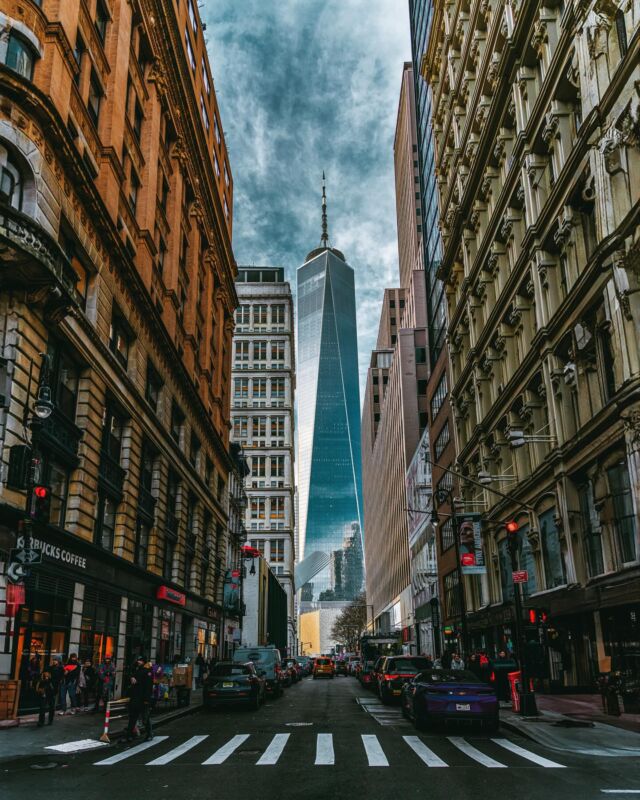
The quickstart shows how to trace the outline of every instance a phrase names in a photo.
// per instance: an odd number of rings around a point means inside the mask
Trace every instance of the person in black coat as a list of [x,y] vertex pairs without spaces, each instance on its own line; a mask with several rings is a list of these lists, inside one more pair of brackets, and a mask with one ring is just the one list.
[[39,716],[38,727],[44,726],[46,713],[48,710],[48,724],[51,725],[54,719],[56,699],[57,693],[53,682],[51,673],[46,668],[35,681],[34,686],[38,698],[39,706]]
[[146,734],[145,741],[153,740],[153,731],[150,716],[153,691],[153,678],[152,665],[142,656],[138,656],[136,660],[130,680],[129,699],[129,715],[126,739],[132,742],[139,717],[141,717]]

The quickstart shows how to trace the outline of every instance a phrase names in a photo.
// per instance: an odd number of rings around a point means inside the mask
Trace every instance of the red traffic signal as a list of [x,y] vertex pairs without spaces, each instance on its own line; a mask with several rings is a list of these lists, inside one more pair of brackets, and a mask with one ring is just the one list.
[[36,485],[33,489],[33,495],[31,505],[31,518],[35,521],[43,523],[48,523],[50,518],[51,494],[50,487],[42,485]]
[[536,609],[529,609],[528,611],[528,615],[529,623],[532,625],[536,625],[538,622],[538,613]]
[[519,526],[517,522],[513,520],[505,522],[505,527],[508,534],[515,534],[519,531]]

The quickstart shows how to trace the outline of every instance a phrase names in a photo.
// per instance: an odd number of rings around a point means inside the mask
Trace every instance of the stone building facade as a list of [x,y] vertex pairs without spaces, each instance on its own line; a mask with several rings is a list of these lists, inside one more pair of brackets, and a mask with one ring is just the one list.
[[236,288],[240,304],[236,312],[233,360],[232,436],[234,442],[241,445],[248,460],[246,525],[249,545],[258,549],[286,591],[287,597],[288,648],[295,654],[294,564],[296,556],[294,541],[295,518],[294,423],[295,362],[293,301],[289,283],[284,280],[284,268],[255,268],[241,267],[238,273]]
[[[219,645],[224,570],[233,563],[238,543],[228,529],[230,348],[236,299],[231,238],[232,180],[196,2],[164,0],[1,0],[0,5],[0,347],[3,394],[0,415],[0,559],[3,563],[0,596],[0,676],[24,678],[29,661],[76,652],[97,661],[110,654],[120,670],[140,651],[161,663],[201,653],[212,656]],[[33,523],[33,541],[45,554],[26,582],[26,606],[5,607],[6,565],[25,506],[24,448],[31,438],[28,427],[44,354],[49,356],[53,412],[37,437],[42,459],[36,479],[51,487],[50,523]],[[23,681],[23,707],[33,703]]]
[[[635,0],[568,0],[553,3],[483,0],[436,3],[421,74],[431,85],[443,255],[439,275],[447,284],[449,349],[458,467],[468,478],[487,480],[487,489],[462,481],[461,499],[482,514],[486,574],[464,578],[472,642],[490,649],[512,643],[512,583],[503,522],[517,520],[518,566],[529,574],[523,587],[526,606],[548,610],[547,627],[528,633],[546,643],[545,676],[556,686],[590,686],[599,670],[620,669],[625,675],[638,677],[637,643],[640,632],[639,333],[640,101],[640,3]],[[445,587],[444,606],[454,603],[453,592]]]

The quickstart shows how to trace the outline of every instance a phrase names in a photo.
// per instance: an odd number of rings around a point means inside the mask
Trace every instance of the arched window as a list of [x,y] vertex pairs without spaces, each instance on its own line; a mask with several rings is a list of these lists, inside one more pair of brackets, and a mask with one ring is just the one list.
[[28,80],[32,80],[34,66],[37,56],[36,50],[26,39],[12,30],[9,36],[9,40],[7,49],[5,62],[6,66],[18,73]]
[[23,195],[23,176],[17,165],[16,161],[12,153],[0,143],[0,202],[8,205],[19,211],[22,211]]

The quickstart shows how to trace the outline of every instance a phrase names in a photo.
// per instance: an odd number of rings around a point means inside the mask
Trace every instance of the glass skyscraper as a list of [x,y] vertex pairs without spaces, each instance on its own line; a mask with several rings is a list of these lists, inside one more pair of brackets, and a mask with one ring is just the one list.
[[300,561],[317,550],[329,555],[329,564],[302,588],[301,601],[351,601],[363,588],[363,575],[360,415],[354,273],[341,252],[329,247],[325,226],[323,234],[323,246],[311,252],[297,273],[298,367],[297,393],[298,407],[299,533]]
[[427,307],[428,342],[431,366],[434,366],[445,343],[446,325],[446,300],[443,282],[435,276],[441,259],[441,243],[438,224],[439,215],[438,194],[435,176],[433,133],[431,125],[432,107],[431,88],[421,76],[422,55],[426,52],[433,14],[433,0],[409,0],[413,70],[416,104],[416,118],[420,174],[420,184],[422,203],[422,236],[424,255]]

